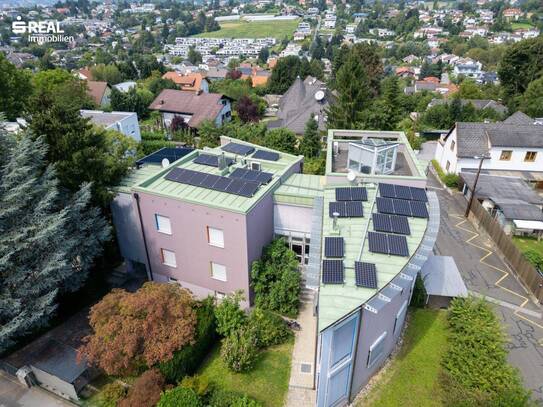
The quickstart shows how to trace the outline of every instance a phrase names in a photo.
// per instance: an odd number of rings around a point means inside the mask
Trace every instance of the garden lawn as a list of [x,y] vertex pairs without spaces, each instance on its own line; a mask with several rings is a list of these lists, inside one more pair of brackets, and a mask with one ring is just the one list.
[[247,22],[247,21],[226,22],[220,23],[221,29],[217,31],[200,33],[195,37],[216,38],[256,38],[273,37],[280,41],[285,37],[292,38],[293,34],[299,23],[298,19],[294,20],[264,21]]
[[520,29],[529,29],[533,28],[533,25],[529,23],[519,22],[512,22],[511,25],[513,30]]
[[529,237],[513,236],[512,239],[516,246],[524,253],[529,250],[535,250],[543,255],[543,239],[538,242],[536,237]]
[[246,394],[269,407],[283,406],[285,400],[290,376],[291,357],[294,340],[290,339],[286,343],[268,348],[261,352],[254,369],[246,373],[233,373],[225,366],[220,357],[220,348],[218,344],[209,355],[198,373],[208,379],[210,383],[224,390]]
[[411,406],[416,407],[441,406],[441,391],[438,380],[439,374],[442,369],[440,363],[447,346],[447,332],[446,311],[440,311],[424,309],[416,309],[412,311],[401,349],[377,383],[365,397],[357,403],[357,407],[367,406],[374,407],[382,407]]

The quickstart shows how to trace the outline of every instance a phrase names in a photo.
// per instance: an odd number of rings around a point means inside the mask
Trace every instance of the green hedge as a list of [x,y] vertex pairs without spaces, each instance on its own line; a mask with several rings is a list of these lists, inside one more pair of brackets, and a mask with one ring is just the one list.
[[175,147],[175,143],[165,140],[142,140],[139,145],[138,150],[139,153],[144,156],[148,155],[164,147]]
[[453,173],[445,173],[441,167],[437,160],[433,159],[431,162],[437,173],[442,182],[448,187],[451,188],[458,188],[460,180],[459,176]]
[[169,383],[177,384],[186,376],[194,374],[210,350],[217,340],[216,323],[214,310],[213,297],[203,300],[197,310],[197,331],[195,337],[195,343],[184,347],[175,353],[172,359],[166,362],[160,363],[158,367],[161,372]]
[[489,305],[483,299],[470,298],[455,298],[451,303],[448,315],[448,319],[450,332],[448,349],[443,359],[443,365],[446,371],[445,375],[450,395],[447,405],[454,405],[460,399],[464,400],[463,405],[506,406],[530,406],[530,394],[523,386],[518,371],[508,364],[507,360],[506,339],[499,322]]

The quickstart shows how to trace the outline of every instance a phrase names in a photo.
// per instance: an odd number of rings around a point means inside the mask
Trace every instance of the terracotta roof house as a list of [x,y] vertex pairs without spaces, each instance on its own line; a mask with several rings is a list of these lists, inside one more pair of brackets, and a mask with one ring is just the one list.
[[209,84],[206,78],[200,73],[195,73],[181,74],[177,72],[171,71],[165,73],[161,78],[172,80],[178,86],[180,90],[186,91],[197,92],[203,91],[204,92],[209,92]]
[[286,127],[298,134],[303,134],[307,122],[312,115],[317,120],[320,130],[326,130],[326,111],[330,104],[334,103],[336,98],[332,92],[327,89],[326,84],[309,75],[304,81],[299,76],[293,84],[281,98],[277,114],[278,120],[268,122],[268,128]]
[[97,106],[105,106],[109,104],[110,98],[111,90],[107,82],[99,81],[92,81],[88,80],[87,83],[87,93],[93,100]]
[[262,86],[266,85],[270,76],[271,76],[271,72],[262,69],[258,67],[245,66],[241,66],[237,68],[242,74],[241,79],[245,80],[251,77],[252,85],[253,87]]
[[93,80],[93,76],[91,71],[89,67],[85,67],[78,70],[76,74],[80,79],[85,80]]
[[208,120],[214,121],[219,127],[223,122],[230,121],[231,117],[231,99],[224,95],[215,93],[203,93],[182,91],[169,89],[165,89],[154,100],[149,107],[149,109],[159,111],[162,113],[163,126],[169,127],[174,117],[178,116],[183,118],[190,128],[197,129],[203,121]]
[[409,67],[398,67],[395,72],[397,76],[404,78],[407,77],[413,77],[415,76],[415,72],[413,68]]

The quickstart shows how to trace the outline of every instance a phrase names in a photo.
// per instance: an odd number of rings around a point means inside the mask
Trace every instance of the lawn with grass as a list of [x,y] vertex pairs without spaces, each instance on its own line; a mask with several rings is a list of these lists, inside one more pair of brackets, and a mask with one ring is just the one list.
[[401,349],[377,383],[365,397],[358,403],[357,407],[367,406],[376,407],[393,407],[400,406],[427,407],[441,406],[441,391],[438,380],[441,369],[440,363],[447,346],[447,334],[446,311],[440,311],[425,309],[415,309],[411,314],[410,321],[405,333]]
[[271,347],[261,352],[254,369],[246,373],[233,373],[225,366],[220,357],[220,346],[216,346],[203,364],[198,373],[208,379],[210,383],[224,390],[244,393],[270,407],[283,406],[285,399],[289,381],[292,349],[294,341],[292,339],[283,344]]
[[285,37],[291,38],[298,25],[298,19],[294,20],[262,21],[255,21],[249,22],[245,21],[225,22],[220,23],[221,29],[217,31],[200,33],[195,37],[216,38],[258,38],[273,37],[280,41]]
[[530,250],[535,250],[543,255],[543,240],[538,241],[536,237],[513,236],[512,239],[516,246],[524,253]]
[[513,30],[520,29],[529,29],[533,28],[533,25],[529,23],[525,22],[512,22],[511,25]]

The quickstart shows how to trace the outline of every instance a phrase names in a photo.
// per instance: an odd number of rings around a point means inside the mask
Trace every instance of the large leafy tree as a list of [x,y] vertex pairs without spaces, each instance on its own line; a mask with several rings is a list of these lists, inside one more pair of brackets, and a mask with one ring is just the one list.
[[266,247],[260,260],[254,262],[252,266],[251,277],[251,282],[255,295],[255,302],[256,306],[272,311],[291,316],[295,316],[298,312],[300,288],[300,274],[297,269],[298,263],[294,252],[288,248],[282,239],[276,239]]
[[244,95],[237,101],[235,109],[240,120],[245,123],[250,122],[258,122],[261,117],[258,104],[253,101],[251,97]]
[[338,71],[336,77],[336,88],[339,95],[337,101],[328,108],[328,127],[340,129],[355,129],[361,118],[362,111],[367,108],[371,97],[371,93],[370,84],[365,69],[354,55],[350,55]]
[[3,112],[8,120],[13,120],[18,117],[22,116],[25,110],[27,101],[32,92],[32,88],[30,80],[30,73],[26,70],[18,69],[6,59],[4,55],[0,53],[0,112]]
[[528,86],[522,97],[520,99],[520,106],[521,110],[527,114],[532,117],[543,117],[543,77],[538,79],[531,82]]
[[522,41],[510,46],[505,53],[498,67],[498,74],[506,96],[511,106],[514,97],[523,94],[528,87],[529,83],[543,76],[543,36]]
[[171,359],[175,351],[193,343],[197,319],[194,300],[190,292],[177,285],[147,282],[137,292],[131,293],[121,289],[115,289],[92,307],[89,318],[93,334],[85,338],[84,344],[79,350],[79,355],[86,357],[89,362],[101,368],[108,374],[127,374],[134,373],[144,366],[150,366]]
[[276,128],[278,129],[273,129],[267,132],[264,141],[265,146],[269,148],[288,153],[292,154],[296,154],[297,150],[296,146],[297,144],[297,139],[295,133],[290,130],[286,128]]
[[89,184],[85,185],[71,197],[60,193],[54,168],[45,164],[47,146],[40,137],[36,141],[25,133],[19,141],[12,141],[7,134],[0,129],[0,142],[2,157],[0,172],[0,353],[14,344],[17,339],[47,324],[56,310],[58,294],[76,291],[83,284],[94,259],[102,253],[102,244],[110,238],[110,228],[98,209],[90,206],[91,193]]
[[43,90],[34,100],[34,108],[29,120],[34,135],[43,137],[48,146],[47,153],[47,160],[51,163],[55,163],[59,179],[62,186],[72,191],[76,191],[83,182],[92,182],[93,199],[101,205],[106,205],[111,197],[109,188],[117,184],[127,172],[134,160],[136,145],[134,140],[115,131],[108,131],[91,126],[87,119],[82,118],[78,107],[57,98],[54,94]]
[[90,108],[94,107],[94,103],[87,93],[87,86],[85,81],[80,80],[66,70],[62,69],[53,69],[51,70],[41,71],[35,74],[32,78],[32,82],[34,86],[34,97],[30,99],[29,104],[30,112],[40,111],[42,107],[41,100],[41,94],[53,95],[58,104],[75,109]]
[[304,157],[308,158],[312,158],[320,156],[321,151],[321,142],[318,129],[318,124],[314,117],[310,117],[305,126],[304,134],[302,139],[300,143],[300,152]]

